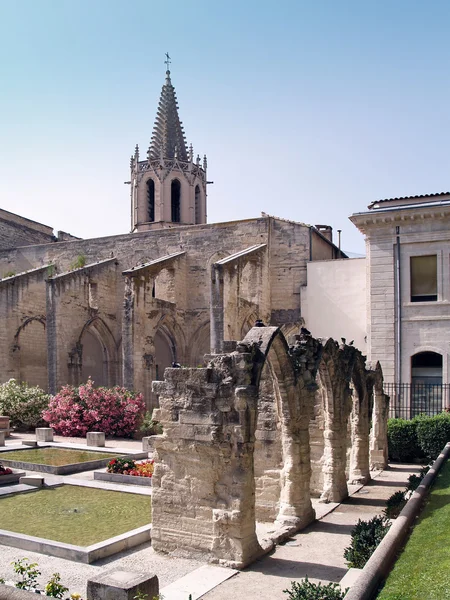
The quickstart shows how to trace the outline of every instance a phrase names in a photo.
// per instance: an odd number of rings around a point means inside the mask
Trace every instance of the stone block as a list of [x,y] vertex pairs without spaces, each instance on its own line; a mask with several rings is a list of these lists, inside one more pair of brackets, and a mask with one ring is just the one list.
[[88,446],[99,447],[104,447],[105,445],[105,433],[103,432],[88,432],[86,437]]
[[142,438],[142,448],[144,452],[153,452],[153,441],[152,441],[155,436],[146,436]]
[[39,442],[53,442],[53,429],[51,428],[36,428],[35,430],[36,436],[36,440]]
[[33,440],[22,440],[22,445],[30,447],[37,447],[37,441]]
[[37,475],[27,475],[20,477],[20,481],[19,479],[20,484],[31,485],[29,486],[39,487],[43,487],[45,483],[45,480],[43,476]]
[[5,446],[5,444],[6,430],[1,430],[0,428],[0,446]]
[[122,570],[113,569],[102,573],[98,576],[87,581],[87,600],[133,600],[140,593],[150,600],[159,595],[159,582],[156,575],[152,575]]
[[0,415],[0,431],[5,430],[7,438],[9,436],[10,432],[10,421],[9,417],[2,415]]

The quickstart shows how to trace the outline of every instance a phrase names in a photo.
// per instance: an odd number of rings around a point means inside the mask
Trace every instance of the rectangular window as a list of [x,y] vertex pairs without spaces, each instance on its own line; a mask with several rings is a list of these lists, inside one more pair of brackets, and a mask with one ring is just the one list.
[[411,302],[422,302],[437,301],[437,255],[429,255],[427,256],[418,256],[410,257],[411,291]]

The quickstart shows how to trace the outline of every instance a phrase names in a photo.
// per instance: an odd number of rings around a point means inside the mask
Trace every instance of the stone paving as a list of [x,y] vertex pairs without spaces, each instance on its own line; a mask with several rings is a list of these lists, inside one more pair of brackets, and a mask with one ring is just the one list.
[[[193,599],[222,600],[244,595],[247,600],[272,600],[285,597],[283,590],[289,587],[292,580],[298,580],[306,576],[313,581],[340,581],[347,571],[342,552],[350,541],[350,531],[359,518],[366,520],[383,511],[385,501],[394,491],[405,487],[409,474],[421,470],[417,465],[392,465],[388,470],[372,474],[374,478],[367,486],[350,487],[351,496],[343,503],[324,504],[314,503],[319,520],[249,567],[216,586],[224,577],[212,567],[208,575],[202,563],[195,560],[156,554],[148,543],[137,549],[123,552],[90,565],[77,563],[40,554],[0,545],[0,576],[11,579],[13,574],[10,563],[25,556],[39,564],[43,584],[55,571],[61,573],[63,582],[69,587],[71,592],[78,592],[85,598],[87,579],[106,569],[117,568],[157,574],[165,600],[183,600],[184,590],[189,589]],[[141,442],[133,440],[107,440],[106,447],[118,447],[136,450],[141,448]],[[31,434],[15,434],[12,438],[8,438],[6,444],[13,445],[24,439],[34,439]],[[55,436],[55,442],[84,444],[78,437],[72,439]],[[93,471],[67,477],[88,481],[93,479]],[[258,528],[258,535],[263,536],[271,527],[262,523]],[[216,587],[205,593],[205,580],[215,582]],[[184,578],[179,586],[174,583]],[[107,487],[114,485],[101,483]],[[117,490],[122,486],[114,486]]]

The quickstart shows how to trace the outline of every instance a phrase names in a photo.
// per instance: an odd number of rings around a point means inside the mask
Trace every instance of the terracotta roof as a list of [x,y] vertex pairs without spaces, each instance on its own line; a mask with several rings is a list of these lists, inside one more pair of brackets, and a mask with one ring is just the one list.
[[450,195],[450,192],[439,192],[441,193],[428,194],[416,195],[410,196],[398,197],[382,199],[375,201],[368,205],[369,210],[372,207],[377,204],[386,202],[404,200],[424,198],[438,197],[443,196]]

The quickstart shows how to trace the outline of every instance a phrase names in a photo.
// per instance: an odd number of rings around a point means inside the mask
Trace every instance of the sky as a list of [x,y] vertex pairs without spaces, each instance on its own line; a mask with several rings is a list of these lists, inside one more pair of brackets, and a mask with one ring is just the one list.
[[129,160],[137,142],[144,157],[149,144],[165,71],[165,51],[172,57],[171,71],[188,143],[193,143],[194,153],[208,156],[208,160],[208,223],[259,217],[261,212],[310,224],[327,224],[342,231],[342,249],[364,254],[364,239],[347,216],[365,210],[370,202],[383,198],[447,191],[450,187],[449,45],[450,3],[446,1],[391,0],[363,1],[246,0],[157,2],[150,0],[0,0],[0,208],[85,238],[119,234],[130,231]]

